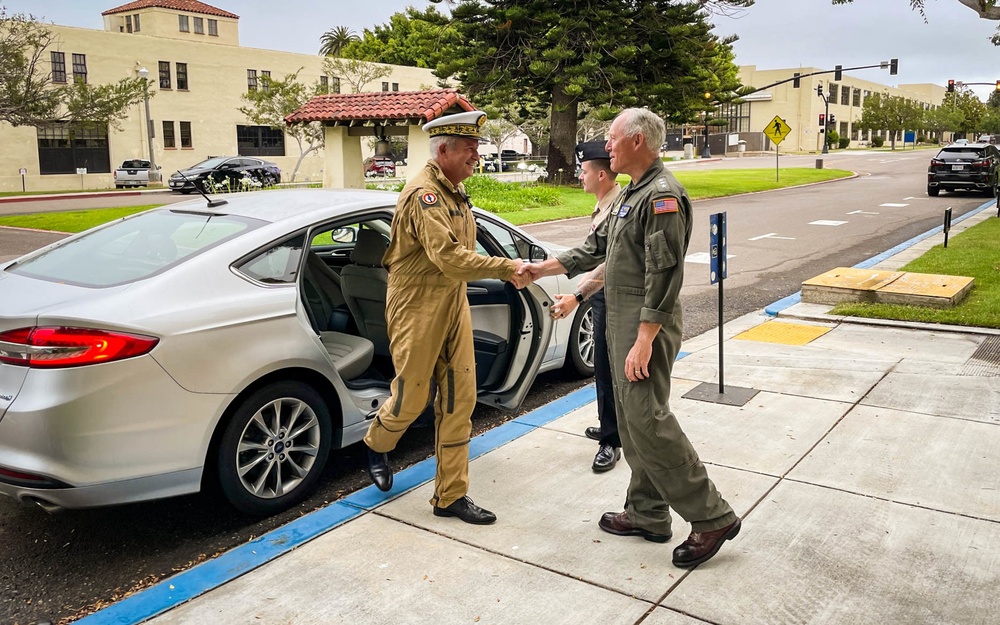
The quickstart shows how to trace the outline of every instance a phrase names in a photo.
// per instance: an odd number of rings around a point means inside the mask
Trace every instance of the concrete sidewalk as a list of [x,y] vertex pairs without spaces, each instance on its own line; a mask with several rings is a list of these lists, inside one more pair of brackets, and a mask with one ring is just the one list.
[[671,566],[670,551],[686,537],[690,526],[674,515],[674,538],[666,545],[605,534],[596,525],[604,511],[620,511],[630,471],[624,463],[602,476],[589,471],[596,444],[582,436],[584,428],[597,422],[591,386],[478,437],[472,444],[471,497],[499,515],[497,524],[480,528],[430,514],[433,458],[397,474],[395,489],[386,495],[369,488],[84,619],[82,624],[150,622],[160,624],[496,623],[641,623],[648,625],[815,623],[887,624],[996,623],[1000,604],[1000,479],[995,452],[1000,446],[1000,334],[955,328],[879,326],[826,316],[828,308],[795,303],[775,317],[756,312],[725,325],[725,383],[761,391],[742,408],[682,398],[697,383],[718,381],[717,329],[686,342],[673,374],[672,407],[723,494],[745,520],[741,534],[710,561],[690,572]]

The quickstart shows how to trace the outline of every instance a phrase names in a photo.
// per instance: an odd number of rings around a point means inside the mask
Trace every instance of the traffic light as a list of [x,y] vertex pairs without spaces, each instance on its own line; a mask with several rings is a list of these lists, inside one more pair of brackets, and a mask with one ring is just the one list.
[[835,68],[835,80],[839,82],[842,80],[842,65],[836,65]]
[[817,95],[822,98],[824,94],[823,90],[823,86],[821,83],[817,85]]
[[898,59],[895,59],[895,58],[890,60],[890,75],[897,75],[898,65]]
[[[793,87],[796,88],[800,88],[800,73],[796,71],[793,75]],[[998,81],[998,85],[1000,85],[1000,81]],[[1000,89],[1000,87],[997,88]]]
[[822,128],[820,129],[825,128],[826,124],[825,125],[826,115],[820,112],[819,116],[819,126]]
[[831,113],[829,116],[828,125],[833,126],[836,124],[836,120],[835,115]]
[[947,85],[947,90],[949,93],[953,93],[955,88],[955,80],[951,79],[949,79]]

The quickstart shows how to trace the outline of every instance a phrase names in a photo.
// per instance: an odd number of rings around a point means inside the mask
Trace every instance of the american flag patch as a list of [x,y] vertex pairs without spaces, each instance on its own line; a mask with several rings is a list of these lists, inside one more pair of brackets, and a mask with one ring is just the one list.
[[657,199],[653,201],[653,209],[655,214],[672,213],[677,212],[678,210],[677,200],[673,198]]

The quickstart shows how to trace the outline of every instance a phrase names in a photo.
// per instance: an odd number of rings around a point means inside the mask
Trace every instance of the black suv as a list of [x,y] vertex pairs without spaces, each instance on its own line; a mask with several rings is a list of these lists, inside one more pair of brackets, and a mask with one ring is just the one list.
[[996,195],[998,186],[998,172],[1000,172],[1000,151],[996,146],[984,143],[968,143],[947,145],[931,160],[928,170],[927,193],[931,196],[937,196],[940,191],[979,190],[990,196]]

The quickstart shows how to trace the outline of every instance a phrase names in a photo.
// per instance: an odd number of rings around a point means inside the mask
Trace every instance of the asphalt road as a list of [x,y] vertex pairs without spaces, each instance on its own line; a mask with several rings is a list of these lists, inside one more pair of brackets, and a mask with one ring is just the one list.
[[[727,211],[730,261],[725,304],[726,321],[759,309],[798,290],[801,281],[837,266],[851,266],[941,224],[944,208],[953,207],[956,217],[984,203],[982,195],[949,195],[929,199],[924,192],[926,164],[931,152],[891,154],[837,154],[826,158],[827,166],[858,171],[856,179],[793,189],[695,203],[695,223],[683,293],[686,338],[717,326],[717,287],[708,285],[708,270],[697,255],[708,250],[708,214]],[[0,624],[28,624],[43,619],[70,619],[235,546],[368,484],[359,450],[355,446],[332,458],[316,494],[298,508],[265,520],[243,517],[205,494],[105,509],[66,512],[55,516],[0,499]],[[538,378],[524,406],[516,414],[480,407],[473,418],[475,434],[556,398],[587,382],[555,371]],[[539,238],[567,245],[579,244],[588,230],[586,218],[526,227]],[[432,432],[428,429],[410,430],[391,460],[399,468],[432,455]],[[671,164],[675,167],[770,167],[774,158],[731,159],[722,163]],[[813,163],[816,157],[782,157],[782,167]],[[0,257],[10,244],[0,237]]]

